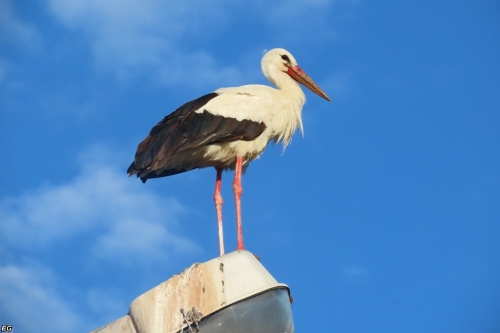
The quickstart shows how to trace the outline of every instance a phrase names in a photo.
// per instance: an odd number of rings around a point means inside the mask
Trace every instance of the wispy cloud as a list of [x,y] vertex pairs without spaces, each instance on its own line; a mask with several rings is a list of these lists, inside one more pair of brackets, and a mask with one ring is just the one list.
[[34,26],[28,23],[22,21],[16,17],[13,7],[10,1],[0,1],[0,41],[3,43],[10,43],[27,49],[39,46],[42,40],[41,36]]
[[348,265],[341,268],[341,275],[345,283],[362,283],[369,281],[371,278],[371,273],[365,267],[353,265]]
[[36,251],[57,242],[72,240],[76,242],[84,235],[92,235],[89,245],[97,258],[108,260],[115,260],[125,257],[132,258],[144,256],[152,260],[175,253],[196,251],[197,245],[190,240],[171,231],[171,227],[177,225],[179,217],[184,211],[183,206],[174,199],[161,197],[153,193],[137,182],[128,181],[122,170],[112,164],[112,154],[104,147],[94,147],[81,155],[82,170],[75,178],[67,183],[58,185],[46,185],[18,197],[7,198],[0,202],[0,231],[4,237],[4,241],[12,247],[29,251]]
[[[160,262],[172,261],[179,256],[199,252],[200,248],[191,240],[179,234],[179,219],[186,214],[186,210],[177,200],[156,195],[140,182],[128,179],[125,172],[116,165],[123,165],[119,155],[102,146],[93,146],[79,156],[80,172],[72,179],[62,184],[41,186],[21,196],[6,198],[0,201],[0,232],[3,240],[0,246],[3,262],[0,266],[0,319],[9,321],[1,324],[11,324],[19,331],[44,331],[75,332],[93,329],[124,314],[131,299],[125,297],[123,291],[113,292],[103,287],[113,282],[100,279],[98,285],[81,283],[76,287],[64,277],[65,261],[78,261],[77,271],[72,271],[71,275],[88,275],[88,270],[99,266],[99,274],[116,276],[117,271],[125,271],[130,274],[138,268],[153,267]],[[68,254],[56,253],[60,243]],[[84,299],[75,301],[74,297]]]
[[[97,68],[101,71],[107,71],[125,81],[146,75],[168,85],[189,82],[191,86],[207,80],[213,82],[224,78],[237,82],[237,77],[247,74],[244,67],[237,66],[237,62],[245,62],[244,54],[228,66],[223,65],[202,47],[184,42],[190,39],[215,39],[227,29],[231,29],[231,24],[236,18],[230,12],[250,13],[257,18],[261,18],[258,24],[265,24],[280,30],[278,39],[281,43],[297,39],[297,29],[288,29],[287,26],[301,26],[298,30],[308,37],[303,42],[309,41],[320,35],[323,43],[336,33],[331,28],[331,19],[328,14],[331,8],[347,4],[352,7],[353,0],[319,0],[305,3],[298,1],[282,1],[274,2],[258,1],[242,5],[229,1],[208,2],[200,0],[185,2],[176,2],[156,0],[137,1],[133,0],[89,1],[67,0],[50,0],[50,9],[54,16],[67,28],[81,31],[84,37],[88,39]],[[305,25],[299,25],[305,21],[309,22]]]
[[71,303],[67,302],[56,292],[54,287],[55,281],[51,273],[45,268],[38,265],[21,266],[19,265],[8,265],[4,266],[0,266],[0,316],[2,319],[2,324],[8,324],[13,325],[15,331],[31,332],[42,331],[73,332],[82,331],[84,322],[71,307]]
[[[34,26],[17,18],[16,14],[10,1],[6,0],[4,1],[0,1],[0,45],[4,50],[8,44],[8,46],[26,51],[33,51],[38,50],[41,45],[43,40],[40,34]],[[0,55],[0,84],[5,83],[7,75],[11,72],[16,70],[13,60],[8,60],[3,56]],[[14,85],[11,81],[9,85]]]
[[147,73],[157,73],[156,78],[167,84],[184,81],[186,76],[191,77],[191,81],[196,82],[196,78],[214,72],[223,72],[218,75],[231,74],[231,68],[220,68],[209,54],[200,49],[187,51],[181,47],[183,39],[201,28],[203,15],[209,15],[213,19],[224,21],[230,16],[217,5],[205,1],[183,2],[170,2],[157,0],[137,1],[132,0],[114,1],[79,1],[51,0],[50,8],[55,17],[68,28],[80,30],[89,41],[98,70],[109,70],[123,81]]

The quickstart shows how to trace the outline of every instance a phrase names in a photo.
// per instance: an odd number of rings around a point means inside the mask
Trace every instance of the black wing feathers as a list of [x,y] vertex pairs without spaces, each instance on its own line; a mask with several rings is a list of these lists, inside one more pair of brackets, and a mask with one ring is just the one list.
[[201,108],[205,105],[212,99],[218,96],[218,93],[214,92],[207,94],[196,99],[186,103],[170,114],[164,117],[165,118],[150,130],[149,136],[153,136],[160,132],[164,126],[163,125],[167,124],[173,119],[177,118],[181,118],[182,116],[195,111]]
[[130,175],[135,174],[139,175],[148,168],[154,170],[162,168],[175,153],[216,143],[239,140],[252,140],[259,136],[266,128],[265,124],[249,120],[241,120],[215,115],[205,110],[201,113],[195,113],[219,94],[211,93],[185,104],[169,115],[152,128],[148,137],[139,144],[134,162],[130,166],[127,171]]

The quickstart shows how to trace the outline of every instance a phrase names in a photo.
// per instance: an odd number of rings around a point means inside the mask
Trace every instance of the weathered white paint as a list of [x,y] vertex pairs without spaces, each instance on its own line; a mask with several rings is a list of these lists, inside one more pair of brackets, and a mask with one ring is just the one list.
[[279,288],[289,288],[284,284],[278,283],[256,258],[249,251],[235,251],[201,264],[197,263],[135,299],[131,304],[128,315],[96,330],[95,333],[142,333],[146,332],[173,333],[180,331],[185,327],[185,315],[195,312],[201,314],[200,319],[236,302],[268,290]]

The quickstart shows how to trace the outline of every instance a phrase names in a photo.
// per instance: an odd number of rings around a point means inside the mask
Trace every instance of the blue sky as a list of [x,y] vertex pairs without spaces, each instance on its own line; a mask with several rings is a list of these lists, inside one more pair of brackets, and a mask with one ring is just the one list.
[[[0,185],[0,324],[12,324],[18,332],[42,331],[77,332],[92,330],[126,314],[131,300],[192,264],[212,259],[218,254],[215,212],[213,205],[215,170],[205,169],[143,183],[125,174],[137,146],[155,123],[187,101],[222,87],[253,83],[268,84],[259,67],[263,51],[279,46],[290,50],[301,66],[332,99],[331,104],[307,91],[303,117],[305,137],[297,133],[287,150],[272,146],[250,166],[243,180],[242,212],[245,244],[280,282],[289,284],[295,301],[293,308],[296,331],[373,332],[500,332],[500,97],[500,4],[492,0],[466,1],[381,1],[351,0],[212,2],[197,0],[174,3],[157,0],[84,1],[76,0],[24,1],[0,0]],[[223,186],[226,252],[236,249],[232,173],[224,173]]]

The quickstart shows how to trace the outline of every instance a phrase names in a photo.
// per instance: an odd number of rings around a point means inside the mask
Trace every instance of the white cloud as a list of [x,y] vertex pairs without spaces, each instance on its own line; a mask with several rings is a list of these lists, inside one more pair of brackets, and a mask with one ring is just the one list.
[[0,42],[5,43],[11,43],[24,48],[28,49],[36,47],[40,45],[42,39],[35,27],[16,18],[10,1],[0,1]]
[[[329,41],[335,34],[331,27],[332,21],[328,14],[330,9],[346,4],[351,7],[355,2],[351,0],[316,0],[312,2],[291,1],[280,1],[276,2],[262,1],[241,4],[230,1],[207,2],[202,0],[180,1],[147,0],[143,1],[129,0],[111,0],[107,1],[93,0],[50,0],[50,8],[55,17],[66,27],[80,31],[89,41],[97,68],[101,71],[108,71],[122,80],[126,81],[145,75],[168,85],[188,83],[192,86],[208,81],[216,84],[230,81],[238,83],[238,77],[247,76],[246,69],[234,64],[245,61],[244,54],[230,66],[223,66],[201,47],[191,46],[186,50],[186,39],[213,38],[214,43],[220,34],[227,36],[226,30],[231,29],[231,21],[236,19],[230,13],[235,11],[253,16],[258,24],[267,24],[280,30],[275,37],[280,43],[297,40],[297,29],[288,29],[289,26],[300,26],[299,30],[308,38],[303,41],[315,43]],[[251,73],[257,72],[252,66]]]
[[[0,200],[0,232],[3,241],[0,247],[0,252],[4,261],[0,267],[0,318],[3,324],[13,324],[16,331],[31,332],[41,331],[78,332],[94,329],[125,314],[130,298],[121,288],[113,290],[113,277],[121,270],[130,274],[138,268],[151,267],[180,254],[192,254],[200,249],[195,243],[173,231],[178,229],[179,219],[187,210],[176,200],[159,196],[135,179],[128,179],[126,173],[115,165],[123,164],[120,156],[101,146],[94,146],[80,155],[78,162],[82,166],[80,173],[73,179],[61,185],[45,185],[21,196]],[[88,272],[96,267],[100,267],[99,272],[103,276],[90,283],[85,281],[87,275],[96,277]],[[73,262],[78,261],[77,271],[72,270],[68,280],[66,262]],[[58,248],[64,248],[65,253],[55,253]]]
[[89,234],[91,251],[98,258],[118,262],[125,257],[132,261],[137,258],[146,258],[150,261],[181,252],[193,252],[199,248],[192,241],[171,231],[172,227],[178,225],[178,218],[185,211],[182,205],[174,199],[161,197],[151,192],[139,182],[130,181],[124,172],[108,161],[114,160],[107,149],[100,147],[94,147],[81,155],[82,170],[79,175],[66,184],[56,185],[46,185],[19,197],[3,199],[0,203],[0,232],[3,236],[3,240],[12,247],[30,251],[36,251],[61,241],[73,240],[77,242],[79,238]]
[[78,332],[84,330],[84,321],[76,314],[71,305],[63,300],[54,289],[54,280],[50,273],[45,269],[36,265],[24,267],[13,265],[0,266],[0,317],[2,320],[1,324],[13,325],[14,331],[25,332],[52,331],[57,332]]
[[99,70],[109,70],[123,80],[127,80],[145,74],[157,73],[156,78],[167,84],[184,81],[186,76],[194,83],[204,75],[230,75],[233,69],[219,68],[211,56],[201,50],[183,50],[181,46],[183,39],[188,35],[201,29],[204,15],[209,15],[212,20],[225,21],[229,15],[221,7],[205,1],[177,2],[157,0],[136,1],[130,0],[101,1],[97,0],[86,1],[72,0],[51,0],[50,5],[52,13],[68,28],[81,30],[89,40],[95,60]]
[[[5,0],[0,2],[0,48],[6,49],[6,45],[25,50],[30,51],[38,50],[42,43],[42,38],[40,34],[34,26],[18,19],[15,14],[11,1]],[[14,63],[14,59],[9,59],[4,56],[0,56],[0,84],[6,83],[8,74],[16,71],[17,69]],[[10,87],[17,85],[13,82],[9,82]]]
[[144,223],[143,220],[133,219],[122,220],[119,224],[114,224],[109,232],[99,237],[93,251],[95,256],[105,259],[112,258],[119,261],[123,264],[128,263],[132,265],[141,264],[145,257],[147,262],[154,261],[160,261],[165,259],[164,254],[173,252],[178,253],[192,252],[197,248],[191,242],[172,234],[159,223]]
[[371,277],[371,273],[364,267],[353,265],[349,265],[341,268],[341,274],[345,282],[351,283],[356,282],[356,283],[365,282],[369,281]]

